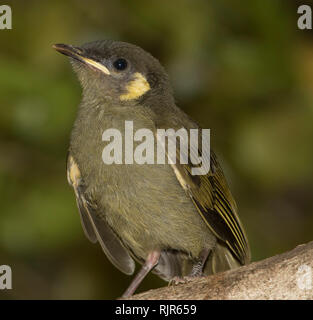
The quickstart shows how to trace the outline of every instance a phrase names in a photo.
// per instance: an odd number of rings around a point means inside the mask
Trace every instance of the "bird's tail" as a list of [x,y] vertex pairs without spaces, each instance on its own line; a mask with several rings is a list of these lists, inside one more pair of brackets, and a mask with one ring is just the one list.
[[214,249],[210,254],[204,268],[203,273],[206,275],[213,274],[231,269],[237,268],[241,265],[238,260],[234,257],[228,248],[223,244],[218,241],[215,248]]
[[[163,279],[167,281],[171,280],[172,278],[176,276],[180,277],[189,275],[191,273],[194,262],[187,258],[187,256],[181,255],[177,253],[169,251],[163,251],[161,255],[159,263],[153,271],[155,273],[159,275]],[[239,267],[241,265],[232,254],[230,250],[221,242],[217,241],[215,248],[211,251],[208,258],[203,270],[203,274],[206,275],[214,274],[220,272]]]

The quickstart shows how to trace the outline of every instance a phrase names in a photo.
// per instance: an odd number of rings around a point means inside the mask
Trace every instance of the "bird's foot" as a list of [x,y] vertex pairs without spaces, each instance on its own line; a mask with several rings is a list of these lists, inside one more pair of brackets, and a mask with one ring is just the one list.
[[198,278],[200,278],[205,277],[202,275],[199,275],[195,276],[186,276],[182,277],[176,276],[174,277],[170,280],[168,285],[171,286],[175,285],[188,283]]

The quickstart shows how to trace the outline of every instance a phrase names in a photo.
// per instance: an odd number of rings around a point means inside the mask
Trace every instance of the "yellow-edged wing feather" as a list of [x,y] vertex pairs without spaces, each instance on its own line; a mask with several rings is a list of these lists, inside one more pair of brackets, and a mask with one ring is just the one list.
[[[188,145],[188,164],[180,164],[180,147],[181,143],[186,143],[177,138],[176,160],[172,167],[179,182],[186,192],[190,197],[202,218],[214,235],[228,247],[234,256],[241,264],[247,264],[250,260],[250,251],[247,238],[237,213],[237,206],[231,194],[227,183],[221,168],[213,151],[210,151],[210,169],[208,173],[204,175],[192,175],[192,168],[196,167],[191,162],[191,154],[195,153],[200,156],[202,155],[201,145],[201,129],[199,129],[199,137],[198,148],[196,148],[187,141]],[[176,126],[176,130],[183,127],[188,128],[181,123],[180,127]],[[158,128],[167,128],[164,124],[162,125],[158,124]],[[167,126],[170,127],[168,122]]]
[[101,219],[100,216],[101,208],[98,208],[97,204],[89,198],[88,194],[85,191],[85,187],[79,167],[74,158],[69,153],[67,163],[67,175],[69,184],[74,188],[74,190],[83,228],[86,235],[89,240],[94,243],[98,241],[100,244],[104,252],[113,265],[126,274],[131,275],[135,269],[135,264],[133,260],[126,249],[122,244],[119,238],[102,217]]
[[242,265],[250,261],[250,251],[246,235],[237,214],[237,206],[231,194],[225,178],[216,158],[215,154],[211,151],[211,168],[209,174],[198,176],[191,176],[191,165],[178,165],[181,175],[186,178],[188,187],[186,191],[189,195],[196,207],[199,213],[210,229],[219,239],[226,243],[231,251]]

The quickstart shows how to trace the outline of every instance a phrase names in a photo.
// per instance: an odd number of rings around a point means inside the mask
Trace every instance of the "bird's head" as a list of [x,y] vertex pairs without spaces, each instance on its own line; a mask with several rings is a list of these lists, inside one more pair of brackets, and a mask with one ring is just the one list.
[[124,104],[135,104],[144,100],[165,97],[168,99],[172,97],[172,92],[168,77],[164,69],[157,59],[139,47],[128,43],[108,40],[87,43],[79,47],[63,44],[56,44],[53,46],[57,51],[70,57],[71,62],[83,88],[84,95],[90,96],[115,103]]

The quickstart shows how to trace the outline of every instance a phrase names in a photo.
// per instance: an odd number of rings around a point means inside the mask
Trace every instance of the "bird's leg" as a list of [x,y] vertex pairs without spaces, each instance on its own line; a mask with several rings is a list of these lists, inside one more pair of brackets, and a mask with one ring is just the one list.
[[210,252],[211,251],[207,249],[203,249],[200,254],[199,261],[198,261],[194,264],[190,273],[189,276],[192,277],[202,276],[203,272],[204,266],[206,262]]
[[194,278],[203,276],[203,269],[209,255],[210,251],[209,249],[203,249],[200,254],[198,261],[192,266],[192,269],[188,276],[180,277],[175,277],[170,281],[169,285],[182,283],[186,283],[194,279]]
[[148,273],[158,264],[160,255],[160,251],[155,250],[149,253],[145,262],[142,266],[140,270],[135,277],[127,289],[122,296],[122,298],[127,298],[134,294],[137,288]]

